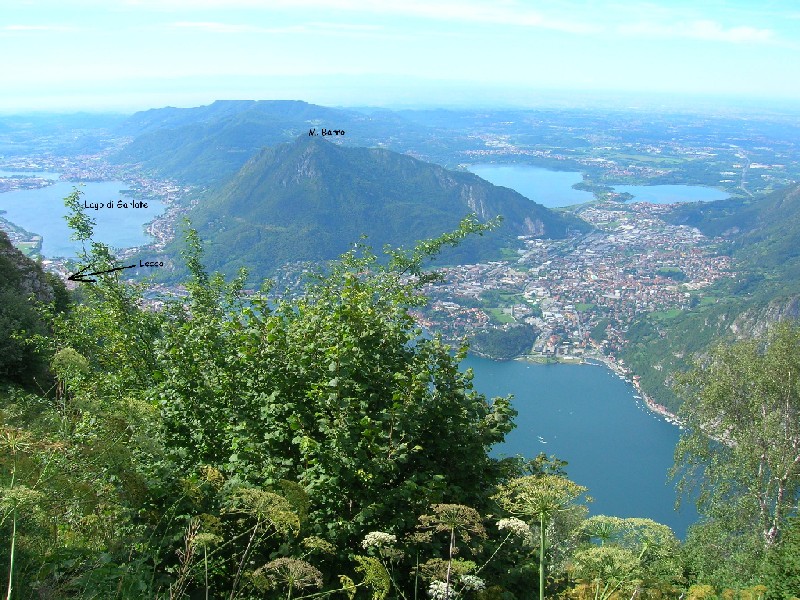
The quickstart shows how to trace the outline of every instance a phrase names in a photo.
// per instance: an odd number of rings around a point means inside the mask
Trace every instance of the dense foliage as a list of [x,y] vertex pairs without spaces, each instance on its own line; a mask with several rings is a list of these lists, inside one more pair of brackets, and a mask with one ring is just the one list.
[[680,389],[685,399],[680,412],[688,427],[676,450],[676,471],[680,470],[683,484],[702,482],[699,508],[708,518],[693,534],[701,537],[703,548],[715,537],[723,539],[725,546],[737,548],[741,561],[728,561],[714,565],[712,561],[697,561],[695,566],[708,575],[734,580],[752,577],[752,562],[776,546],[787,524],[787,517],[796,514],[800,488],[800,329],[786,322],[774,325],[767,336],[726,346],[718,346],[708,355],[698,361],[696,368],[680,378]]
[[[506,398],[490,402],[472,390],[471,375],[457,369],[464,348],[454,355],[437,338],[425,339],[406,310],[422,302],[417,289],[434,276],[422,272],[422,261],[484,226],[467,220],[461,229],[409,252],[393,252],[386,267],[364,248],[347,254],[325,274],[312,279],[298,298],[243,293],[241,277],[229,284],[202,270],[198,237],[190,233],[186,258],[193,278],[187,283],[188,297],[169,301],[159,313],[142,308],[141,288],[118,282],[116,273],[98,275],[98,282],[82,288],[83,299],[69,314],[53,317],[54,335],[38,335],[40,351],[49,356],[55,383],[51,399],[11,392],[4,402],[4,430],[11,455],[2,465],[9,477],[4,495],[3,526],[10,525],[14,546],[2,548],[16,586],[68,594],[82,588],[103,597],[116,581],[127,592],[173,593],[194,578],[201,539],[207,586],[233,591],[251,589],[270,569],[244,577],[244,567],[253,561],[266,565],[278,554],[297,557],[322,547],[329,556],[324,585],[336,583],[331,575],[347,570],[365,534],[375,529],[413,533],[419,515],[438,502],[454,502],[487,509],[489,493],[504,472],[503,464],[488,457],[488,449],[510,429],[513,413]],[[106,246],[91,242],[92,221],[78,211],[77,192],[68,201],[77,238],[92,248],[82,259],[100,271],[115,264]],[[187,547],[177,555],[170,548],[183,536]]]
[[534,326],[525,324],[511,327],[484,329],[476,332],[470,341],[472,349],[481,354],[500,360],[509,360],[530,352],[538,333]]
[[46,330],[46,323],[37,308],[51,303],[54,310],[64,310],[68,301],[63,284],[55,277],[44,272],[40,266],[26,259],[22,253],[15,249],[4,232],[0,231],[0,380],[7,379],[20,384],[31,383],[34,376],[40,374],[42,363],[25,340],[35,334],[43,334]]
[[[418,290],[437,275],[423,270],[425,260],[484,226],[467,220],[457,231],[378,261],[366,248],[356,248],[306,284],[298,295],[243,291],[244,274],[230,282],[204,271],[199,238],[190,231],[184,256],[191,274],[184,297],[167,299],[159,311],[150,309],[140,287],[120,282],[118,270],[81,287],[68,313],[59,312],[55,296],[48,310],[38,310],[43,327],[28,339],[49,368],[35,394],[11,383],[5,375],[0,396],[0,577],[8,598],[355,598],[529,598],[537,595],[550,598],[790,598],[798,593],[796,571],[796,473],[792,470],[781,497],[766,501],[769,509],[782,508],[757,522],[760,482],[775,487],[769,477],[747,479],[759,428],[781,427],[782,399],[794,408],[798,330],[779,330],[766,346],[755,344],[720,351],[688,377],[686,406],[697,425],[732,426],[724,433],[740,443],[735,449],[702,444],[698,426],[683,445],[688,466],[706,464],[716,485],[707,518],[682,546],[667,527],[648,520],[586,515],[582,488],[566,478],[561,461],[541,456],[531,462],[489,459],[487,450],[510,430],[514,412],[506,398],[489,402],[472,388],[471,374],[457,369],[462,353],[420,333],[408,311],[425,301]],[[77,192],[69,200],[76,237],[91,248],[81,261],[102,270],[116,265],[107,247],[91,242],[92,221],[80,212]],[[785,459],[778,444],[767,462],[774,476]],[[708,420],[715,401],[731,421]],[[757,421],[760,406],[768,406],[769,420]],[[718,475],[729,471],[730,487]],[[725,398],[739,399],[728,411]],[[733,502],[731,492],[747,492]]]
[[419,302],[413,283],[404,283],[399,274],[379,267],[370,253],[360,258],[353,250],[324,277],[309,284],[301,297],[270,302],[261,294],[239,297],[238,289],[197,271],[190,285],[190,302],[168,312],[170,324],[156,345],[160,377],[151,398],[161,406],[167,444],[181,468],[190,471],[207,464],[250,485],[273,485],[284,479],[299,483],[311,497],[308,530],[342,547],[351,547],[368,528],[407,530],[429,504],[447,501],[480,506],[499,474],[498,465],[486,453],[511,428],[508,400],[497,399],[491,404],[472,390],[470,376],[457,369],[463,349],[453,357],[440,340],[423,338],[405,308]]

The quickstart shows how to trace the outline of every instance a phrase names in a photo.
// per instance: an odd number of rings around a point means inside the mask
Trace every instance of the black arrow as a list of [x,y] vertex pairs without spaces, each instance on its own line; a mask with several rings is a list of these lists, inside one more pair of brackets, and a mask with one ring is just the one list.
[[132,265],[114,268],[107,270],[89,273],[84,273],[90,266],[85,267],[76,273],[69,276],[68,280],[72,281],[87,282],[96,282],[96,279],[87,279],[87,277],[132,268],[133,268],[137,265]]

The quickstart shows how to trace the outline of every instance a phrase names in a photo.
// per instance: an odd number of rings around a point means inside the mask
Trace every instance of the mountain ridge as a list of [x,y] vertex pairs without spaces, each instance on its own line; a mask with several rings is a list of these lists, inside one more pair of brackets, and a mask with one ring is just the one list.
[[427,137],[427,127],[409,123],[393,113],[367,114],[352,110],[326,107],[297,100],[219,100],[209,105],[192,108],[162,108],[136,113],[119,126],[118,133],[132,136],[133,140],[112,156],[111,160],[118,164],[137,164],[143,170],[158,176],[198,185],[218,185],[223,183],[263,148],[288,141],[314,128],[344,129],[347,133],[347,144],[371,144],[390,137],[398,143],[406,136]]
[[259,277],[287,262],[332,260],[366,234],[368,243],[379,248],[384,245],[407,246],[455,228],[466,214],[473,213],[484,222],[500,214],[505,218],[499,230],[479,240],[472,240],[445,257],[459,263],[498,255],[500,248],[515,244],[519,235],[564,237],[570,229],[587,230],[589,225],[577,218],[558,214],[507,188],[492,185],[471,173],[454,171],[385,149],[343,146],[316,136],[300,136],[291,142],[260,150],[229,182],[190,212],[190,220],[209,244],[210,267],[233,273],[241,255],[246,253],[244,263]]

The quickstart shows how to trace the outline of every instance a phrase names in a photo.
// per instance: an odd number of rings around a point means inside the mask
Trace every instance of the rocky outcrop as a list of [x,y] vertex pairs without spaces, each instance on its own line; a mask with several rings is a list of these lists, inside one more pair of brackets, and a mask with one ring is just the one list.
[[38,264],[25,256],[17,249],[12,244],[5,232],[0,231],[0,278],[0,288],[12,288],[25,297],[33,296],[36,300],[47,303],[55,300],[54,284]]
[[735,318],[729,327],[732,333],[739,338],[762,336],[772,323],[785,320],[796,320],[800,315],[800,296],[792,296],[788,298],[773,299],[765,307],[748,309]]

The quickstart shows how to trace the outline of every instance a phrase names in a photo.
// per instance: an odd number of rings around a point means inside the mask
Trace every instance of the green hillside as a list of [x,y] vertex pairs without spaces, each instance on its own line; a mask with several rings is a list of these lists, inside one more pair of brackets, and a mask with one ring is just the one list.
[[721,280],[703,292],[704,300],[692,309],[666,320],[646,316],[639,319],[630,327],[627,336],[631,343],[623,355],[636,373],[641,375],[645,390],[667,406],[676,408],[677,399],[667,385],[675,371],[687,369],[692,354],[705,351],[716,342],[762,333],[770,321],[800,317],[800,187],[796,185],[753,200],[733,199],[704,204],[686,205],[677,209],[670,217],[671,222],[696,226],[708,236],[724,235],[727,240],[727,251],[731,253],[735,275],[731,278]]
[[[567,478],[566,461],[541,453],[534,460],[493,458],[489,453],[514,427],[510,398],[488,399],[474,389],[472,371],[459,368],[467,347],[455,351],[436,337],[424,337],[408,310],[419,305],[425,277],[408,277],[409,269],[381,266],[369,252],[343,257],[324,277],[306,282],[295,295],[244,294],[239,281],[228,283],[204,271],[200,241],[190,232],[186,295],[171,297],[161,311],[147,309],[143,289],[107,272],[77,294],[68,311],[47,322],[39,359],[50,368],[30,391],[0,384],[0,586],[12,599],[183,598],[435,598],[468,599],[579,598],[788,598],[796,596],[800,527],[792,506],[800,480],[796,469],[762,494],[758,457],[796,455],[798,387],[777,385],[800,367],[800,329],[776,330],[766,356],[752,356],[761,339],[716,354],[717,370],[692,374],[700,398],[681,446],[676,468],[708,466],[707,516],[681,542],[667,526],[648,519],[587,514],[588,490]],[[701,427],[718,396],[738,398],[728,419],[715,425],[736,443],[702,447]],[[0,262],[1,282],[38,280],[38,270],[17,256]],[[430,249],[477,228],[465,227],[416,248],[407,267],[418,274]],[[115,261],[100,245],[92,244],[93,255]],[[767,510],[759,516],[758,497],[766,497]]]
[[243,167],[220,192],[213,194],[190,213],[190,221],[209,242],[209,261],[211,268],[231,273],[246,265],[256,277],[265,275],[284,263],[298,261],[318,261],[332,259],[346,251],[365,234],[372,247],[407,245],[455,227],[466,214],[475,213],[483,222],[502,214],[504,222],[496,232],[462,246],[444,258],[452,263],[497,257],[500,249],[516,243],[518,234],[562,238],[570,228],[585,230],[589,225],[578,219],[555,213],[506,188],[497,187],[470,173],[455,172],[386,150],[342,147],[318,137],[305,136],[286,144],[263,150]]
[[[21,373],[17,386],[0,379],[0,583],[8,599],[281,598],[411,599],[637,598],[780,600],[798,596],[797,562],[800,528],[795,506],[800,479],[796,464],[800,394],[796,385],[780,385],[800,368],[800,328],[775,328],[763,356],[764,337],[714,353],[715,368],[691,374],[698,401],[687,401],[688,428],[678,448],[676,467],[690,483],[705,469],[704,517],[681,542],[667,526],[648,519],[587,514],[587,489],[568,479],[565,460],[542,453],[532,460],[493,457],[490,452],[513,429],[511,398],[487,398],[474,388],[472,370],[459,368],[468,348],[453,349],[437,336],[425,337],[409,311],[419,306],[427,274],[416,276],[436,247],[482,229],[467,225],[416,247],[407,263],[382,265],[370,251],[349,254],[291,294],[245,293],[239,280],[228,283],[203,269],[203,247],[195,233],[188,233],[186,295],[169,297],[162,311],[149,309],[142,286],[130,286],[116,272],[104,272],[74,295],[65,313],[41,315],[40,373]],[[39,269],[0,238],[0,288],[46,300],[49,296]],[[701,428],[728,398],[738,399],[714,426],[732,443],[711,445]],[[92,256],[106,265],[117,262],[102,245],[91,243]]]
[[21,383],[37,373],[42,366],[32,347],[25,342],[36,334],[45,332],[45,327],[36,306],[45,303],[53,303],[58,308],[63,308],[66,304],[66,291],[58,278],[43,271],[40,266],[25,256],[13,246],[5,233],[0,230],[0,383],[9,382]]
[[154,175],[202,185],[224,182],[261,149],[290,140],[315,128],[320,132],[322,128],[344,130],[347,143],[370,145],[387,140],[399,143],[407,136],[425,140],[428,136],[427,128],[409,123],[393,113],[381,112],[369,115],[354,111],[324,107],[300,101],[217,101],[210,105],[190,109],[164,108],[136,113],[118,128],[118,133],[134,137],[133,141],[110,158],[113,162],[124,165],[135,164]]

